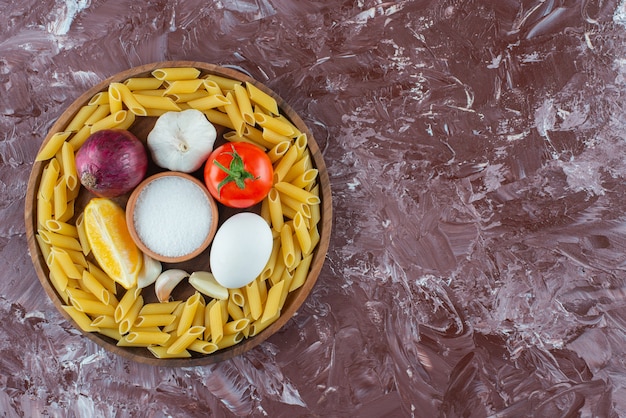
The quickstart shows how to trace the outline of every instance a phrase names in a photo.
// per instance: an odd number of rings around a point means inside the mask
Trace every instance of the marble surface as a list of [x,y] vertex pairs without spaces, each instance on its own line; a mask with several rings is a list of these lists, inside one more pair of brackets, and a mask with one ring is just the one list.
[[[618,417],[626,415],[626,105],[626,6],[623,0],[414,0],[410,1],[164,0],[135,1],[125,0],[0,0],[0,326],[0,410],[3,416],[186,417],[218,416],[499,417],[546,416]],[[195,60],[230,66],[246,71],[282,96],[305,119],[323,150],[333,189],[335,226],[326,263],[310,298],[279,333],[244,355],[208,367],[166,368],[138,364],[109,353],[83,336],[57,312],[38,281],[27,250],[23,216],[27,179],[36,153],[51,124],[76,97],[98,82],[129,67],[164,60]]]

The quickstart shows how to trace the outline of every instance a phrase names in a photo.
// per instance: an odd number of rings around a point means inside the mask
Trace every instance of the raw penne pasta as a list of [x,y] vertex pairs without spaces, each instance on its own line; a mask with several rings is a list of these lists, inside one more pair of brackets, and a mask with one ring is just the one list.
[[249,329],[249,337],[256,336],[268,327],[277,320],[280,315],[280,312],[273,317],[263,322],[261,319],[251,322]]
[[222,89],[221,88],[215,81],[211,80],[205,78],[204,80],[203,78],[204,86],[204,87],[208,94],[213,95],[223,95]]
[[176,316],[172,314],[142,314],[140,313],[137,318],[134,324],[135,327],[150,327],[154,326],[163,327],[167,326],[171,324],[176,320]]
[[99,92],[94,95],[89,101],[88,104],[91,105],[99,105],[108,104],[109,102],[109,98],[108,91],[106,92]]
[[98,332],[103,335],[108,337],[114,340],[118,341],[123,338],[122,337],[117,328],[100,328]]
[[110,110],[111,114],[114,114],[122,110],[123,110],[123,105],[121,95],[120,95],[118,90],[113,88],[113,90],[109,85],[108,92]]
[[279,231],[282,229],[284,222],[284,217],[282,207],[281,198],[279,193],[276,189],[272,188],[268,193],[267,199],[268,203],[268,207],[270,215],[271,225],[274,230]]
[[306,134],[302,133],[292,122],[283,115],[280,114],[275,117],[282,122],[290,126],[294,133],[292,137],[297,139],[293,142],[295,142],[297,147],[302,151],[306,148],[307,144],[307,139]]
[[118,324],[115,321],[113,316],[105,315],[100,315],[95,317],[91,323],[92,326],[100,328],[118,328]]
[[295,290],[303,285],[306,280],[307,274],[308,274],[311,262],[312,262],[313,254],[307,254],[302,260],[294,272],[293,279],[289,289],[290,292]]
[[253,83],[246,82],[246,88],[251,101],[265,109],[274,115],[278,115],[279,113],[278,105],[275,99],[271,96],[252,84]]
[[294,216],[293,223],[294,231],[298,241],[303,254],[309,254],[312,250],[312,246],[311,239],[308,228],[303,218],[302,214],[299,212]]
[[285,214],[288,218],[293,219],[297,213],[301,213],[301,215],[308,219],[310,218],[311,214],[310,206],[288,195],[282,194],[279,193],[282,206],[284,212],[287,212],[286,207],[294,211],[292,215],[288,214]]
[[170,96],[174,102],[179,103],[189,103],[189,102],[210,96],[210,94],[206,90],[202,89],[189,93],[181,93],[171,94]]
[[209,320],[208,324],[210,328],[211,340],[213,343],[218,344],[223,337],[223,327],[224,321],[222,317],[222,308],[220,303],[216,301],[216,302],[206,306],[209,311],[208,316]]
[[70,143],[66,142],[62,145],[61,152],[62,150],[63,173],[67,187],[71,190],[74,190],[79,184],[75,161],[74,151],[73,147]]
[[79,328],[85,332],[94,332],[100,329],[92,325],[91,318],[85,313],[80,311],[73,306],[62,305],[62,309],[75,321]]
[[292,230],[289,224],[285,223],[281,229],[280,236],[282,255],[285,266],[289,269],[293,267],[296,261],[295,247],[293,240]]
[[272,275],[275,265],[279,255],[280,250],[280,246],[278,240],[279,239],[275,239],[273,245],[268,261],[265,266],[259,277],[264,280],[268,278]]
[[86,119],[83,126],[86,125],[90,126],[107,116],[111,114],[110,107],[108,103],[98,105],[95,111],[91,114],[89,118]]
[[70,250],[66,249],[65,251],[67,252],[70,257],[70,258],[80,271],[87,268],[88,267],[88,263],[86,258],[82,252],[80,251]]
[[129,343],[144,345],[146,346],[151,345],[162,345],[166,344],[171,337],[171,335],[167,333],[160,331],[145,331],[135,330],[127,334],[126,339]]
[[44,260],[47,259],[48,256],[51,250],[51,246],[43,241],[43,240],[39,234],[35,234],[35,238],[40,249]]
[[148,303],[143,306],[140,312],[140,315],[167,315],[172,314],[177,307],[183,302],[179,301],[168,301],[170,302],[154,303]]
[[207,116],[207,118],[211,123],[223,126],[230,129],[234,129],[234,126],[229,117],[226,113],[221,112],[215,109],[209,109],[202,112]]
[[186,304],[179,301],[178,305],[176,307],[172,313],[176,318],[170,325],[163,327],[163,331],[169,333],[174,332],[177,330],[181,315],[185,305]]
[[173,100],[169,97],[158,96],[148,95],[136,93],[134,96],[137,101],[145,108],[149,116],[154,115],[154,110],[169,111],[180,111],[181,107]]
[[[143,296],[138,294],[138,297],[134,300],[133,304],[129,307],[128,311],[124,317],[119,321],[119,332],[123,335],[130,332],[136,320],[143,305]],[[117,310],[114,312],[117,313]]]
[[38,197],[44,200],[49,201],[53,198],[54,188],[57,183],[61,168],[60,164],[57,159],[53,157],[48,163],[44,169],[42,175],[38,191]]
[[261,293],[260,293],[258,280],[254,279],[252,282],[245,286],[246,294],[246,300],[249,306],[251,315],[254,320],[258,319],[262,314],[263,310],[261,298]]
[[43,241],[52,246],[57,247],[79,251],[83,250],[78,240],[74,237],[59,234],[49,231],[43,230],[38,231]]
[[46,226],[49,221],[52,220],[52,202],[48,200],[42,198],[38,198],[37,205],[37,214],[38,228],[47,228]]
[[229,299],[233,301],[237,306],[243,307],[245,303],[245,298],[244,294],[243,289],[239,288],[237,289],[229,289]]
[[204,354],[211,354],[217,351],[219,347],[215,344],[211,342],[196,339],[186,348],[191,351],[198,352]]
[[235,99],[231,92],[226,94],[226,100],[230,103],[226,105],[225,104],[224,109],[231,123],[238,135],[243,135],[245,123]]
[[205,77],[205,80],[213,82],[219,86],[222,91],[229,90],[234,90],[234,86],[242,83],[239,81],[228,78],[212,74],[210,74]]
[[98,301],[98,298],[92,293],[86,290],[80,289],[81,288],[70,287],[65,288],[65,292],[69,297],[71,299],[75,298],[89,300]]
[[289,141],[282,141],[272,146],[267,153],[268,156],[272,163],[275,163],[281,159],[288,151],[290,147]]
[[260,130],[252,126],[246,125],[244,129],[244,136],[260,146],[261,148],[269,149],[273,148],[276,144],[268,141],[263,138],[263,132]]
[[227,131],[223,136],[226,141],[231,142],[243,142],[251,144],[257,146],[265,151],[267,150],[266,148],[252,140],[247,137],[238,135],[235,131]]
[[111,296],[109,292],[87,269],[82,272],[82,281],[83,285],[103,303],[108,305],[111,301]]
[[177,329],[177,334],[181,335],[187,331],[192,325],[193,321],[195,317],[196,311],[200,305],[200,301],[201,296],[199,292],[195,292],[193,295],[188,298],[184,305],[180,318]]
[[308,205],[318,204],[321,202],[319,196],[314,193],[305,190],[297,187],[292,184],[285,182],[279,182],[273,185],[279,192],[298,200]]
[[147,346],[148,350],[157,358],[163,359],[172,358],[187,358],[191,357],[191,353],[189,351],[185,350],[179,353],[173,354],[167,354],[167,347],[159,346]]
[[54,188],[53,193],[53,211],[54,217],[58,220],[62,218],[65,213],[67,209],[68,202],[67,197],[67,187],[64,176],[58,179],[58,180]]
[[288,137],[280,134],[272,130],[267,128],[263,128],[262,131],[262,135],[264,139],[268,142],[275,144],[278,144],[282,142],[286,142],[290,143],[292,139]]
[[182,93],[192,93],[197,91],[203,84],[203,80],[199,79],[193,79],[189,80],[174,80],[169,83],[165,91],[164,95],[170,95]]
[[234,320],[245,318],[245,316],[241,307],[234,303],[232,300],[228,300],[227,305],[227,312],[230,317]]
[[136,115],[143,116],[147,115],[145,108],[138,102],[134,95],[131,91],[125,84],[117,82],[109,84],[109,92],[113,91],[113,96],[120,99],[129,111]]
[[190,107],[196,109],[200,110],[204,110],[213,109],[231,104],[225,96],[220,94],[218,95],[211,95],[196,99],[186,102]]
[[101,269],[96,265],[88,261],[88,270],[107,290],[113,295],[117,294],[116,282],[111,278]]
[[224,325],[223,330],[224,335],[228,335],[240,332],[244,330],[250,323],[250,319],[246,318],[242,318],[234,320],[228,322]]
[[99,315],[104,315],[113,316],[115,308],[113,306],[104,304],[101,301],[79,298],[72,298],[71,302],[74,307],[80,311],[90,315],[101,316]]
[[246,88],[240,84],[235,84],[233,87],[234,94],[240,111],[241,116],[245,122],[249,125],[255,125],[255,119],[254,114],[250,100]]
[[[114,126],[115,129],[119,129],[126,130],[130,128],[134,122],[136,117],[134,112],[127,112],[123,121],[118,124],[118,125]],[[146,115],[144,116],[147,116],[147,112],[146,110]]]
[[168,81],[185,80],[198,78],[200,71],[194,68],[190,67],[176,67],[172,68],[162,68],[152,71],[152,76],[159,80]]
[[219,343],[217,343],[218,349],[222,349],[230,347],[235,345],[242,341],[244,337],[242,332],[239,332],[235,334],[226,335],[221,338]]
[[91,125],[90,129],[90,133],[92,134],[98,131],[108,129],[112,129],[118,126],[127,120],[128,111],[121,109],[115,112]]
[[114,317],[117,323],[122,322],[122,319],[126,317],[137,299],[139,298],[141,293],[141,289],[136,288],[132,288],[127,290],[123,297],[120,300],[117,306],[114,310]]
[[284,284],[282,287],[281,295],[279,305],[282,309],[286,301],[286,299],[290,291],[290,287],[293,281],[293,277],[294,275],[292,271],[285,269],[281,278],[279,282],[283,282]]
[[305,173],[307,169],[309,164],[310,156],[308,155],[304,155],[300,158],[293,164],[285,175],[282,181],[293,183],[292,182],[295,178]]
[[36,156],[35,161],[44,161],[49,159],[55,156],[67,139],[72,133],[70,130],[66,130],[66,131],[54,133],[50,138],[46,144]]
[[291,183],[293,186],[307,190],[310,186],[314,184],[318,176],[318,169],[308,169],[303,173],[292,180]]
[[274,182],[278,182],[283,181],[286,175],[296,161],[298,157],[298,150],[296,147],[290,146],[288,150],[281,157],[277,162],[274,168]]
[[267,321],[276,316],[280,314],[282,307],[280,304],[283,287],[285,283],[284,281],[280,281],[269,289],[267,299],[264,307],[263,314],[261,317],[261,321],[263,322]]
[[133,77],[125,80],[124,83],[131,91],[140,90],[155,90],[160,88],[164,81],[154,77]]
[[68,142],[71,144],[74,150],[78,150],[83,144],[87,140],[91,133],[91,125],[85,125],[77,132],[72,136]]
[[206,328],[202,326],[193,326],[188,329],[175,340],[167,349],[167,354],[177,354],[187,349],[188,346],[195,340],[200,339]]
[[291,138],[297,133],[292,126],[284,121],[278,118],[273,117],[260,113],[254,113],[254,119],[256,123],[265,129],[270,130],[276,133],[276,134]]
[[81,127],[85,125],[86,120],[96,111],[98,106],[94,104],[88,104],[81,107],[76,114],[68,124],[65,129],[68,131],[78,131]]
[[91,248],[87,237],[85,228],[83,212],[81,212],[78,216],[75,223],[76,232],[79,242],[82,251],[84,255],[88,255],[91,251]]
[[52,265],[54,263],[58,263],[58,264],[69,279],[79,279],[83,276],[79,270],[72,260],[68,253],[63,249],[58,247],[52,246],[50,253],[46,261],[48,265]]

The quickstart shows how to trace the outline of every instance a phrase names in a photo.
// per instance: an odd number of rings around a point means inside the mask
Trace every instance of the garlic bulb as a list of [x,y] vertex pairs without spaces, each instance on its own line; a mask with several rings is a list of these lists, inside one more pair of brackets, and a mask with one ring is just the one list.
[[216,129],[201,111],[194,109],[188,109],[178,112],[166,112],[158,118],[152,130],[147,136],[147,145],[153,160],[157,165],[168,170],[189,173],[198,170],[206,160],[211,152],[217,135]]

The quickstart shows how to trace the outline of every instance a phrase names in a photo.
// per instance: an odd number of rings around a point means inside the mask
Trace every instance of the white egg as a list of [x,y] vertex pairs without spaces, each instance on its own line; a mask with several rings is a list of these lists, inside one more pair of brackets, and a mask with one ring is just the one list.
[[261,216],[248,212],[243,212],[232,216],[223,223],[217,231],[213,240],[210,255],[210,263],[211,271],[218,283],[227,288],[240,288],[250,283],[262,272],[270,257],[273,245],[272,233],[268,224]]

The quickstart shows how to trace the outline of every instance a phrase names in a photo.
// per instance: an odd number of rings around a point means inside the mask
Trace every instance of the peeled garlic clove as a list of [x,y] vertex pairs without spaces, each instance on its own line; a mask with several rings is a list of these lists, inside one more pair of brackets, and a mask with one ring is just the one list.
[[211,297],[217,299],[225,300],[228,299],[229,295],[228,289],[219,284],[214,277],[212,273],[204,271],[200,271],[196,272],[193,272],[189,278],[189,283],[198,291],[203,294]]
[[144,288],[154,283],[162,271],[162,265],[159,261],[152,258],[144,253],[143,256],[143,264],[138,276],[137,285],[138,288]]
[[185,278],[190,275],[185,271],[180,269],[170,269],[161,273],[158,277],[155,282],[155,292],[157,297],[160,302],[167,302],[173,289]]

